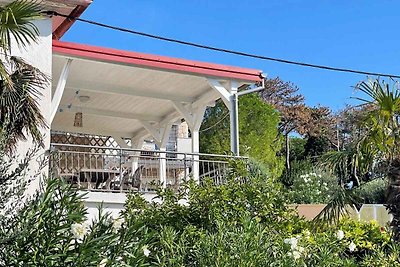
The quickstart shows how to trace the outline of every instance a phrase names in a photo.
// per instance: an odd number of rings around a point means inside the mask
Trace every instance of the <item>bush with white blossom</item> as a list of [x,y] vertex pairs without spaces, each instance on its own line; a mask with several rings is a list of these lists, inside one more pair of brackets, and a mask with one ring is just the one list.
[[310,172],[299,175],[293,178],[293,183],[289,189],[288,187],[288,194],[292,202],[298,204],[312,204],[327,203],[332,195],[336,191],[338,187],[337,178],[334,176],[322,171],[317,170],[314,172]]

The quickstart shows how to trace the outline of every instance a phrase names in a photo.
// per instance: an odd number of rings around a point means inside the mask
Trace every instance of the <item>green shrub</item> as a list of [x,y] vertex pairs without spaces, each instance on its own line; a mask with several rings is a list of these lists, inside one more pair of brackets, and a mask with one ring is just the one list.
[[98,219],[92,222],[87,222],[85,217],[86,213],[82,200],[83,196],[60,179],[48,179],[44,190],[38,193],[19,210],[10,217],[2,219],[0,226],[0,266],[97,266],[101,262],[115,263],[122,261],[138,264],[144,263],[146,258],[142,248],[148,240],[145,229],[136,227],[122,228],[121,223],[117,223],[107,214],[102,213],[100,208]]
[[358,188],[356,190],[358,196],[362,199],[364,204],[379,204],[386,203],[385,200],[385,193],[387,186],[387,182],[383,179],[376,179],[369,182],[363,184]]
[[313,172],[314,168],[314,164],[308,159],[304,159],[306,160],[294,160],[291,162],[291,166],[290,171],[289,171],[285,169],[281,177],[281,182],[287,186],[291,186],[293,184],[294,180],[298,178],[299,176],[304,174],[307,173]]

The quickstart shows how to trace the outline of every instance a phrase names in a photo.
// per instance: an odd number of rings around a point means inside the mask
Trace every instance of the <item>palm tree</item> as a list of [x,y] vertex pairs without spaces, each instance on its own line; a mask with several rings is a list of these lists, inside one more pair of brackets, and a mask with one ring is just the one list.
[[[325,164],[335,169],[345,170],[346,174],[348,169],[354,174],[364,173],[371,169],[374,164],[378,163],[383,168],[382,172],[388,179],[388,184],[386,194],[386,207],[389,213],[393,215],[393,219],[391,223],[394,234],[394,239],[400,240],[400,134],[400,90],[396,81],[390,84],[378,79],[369,79],[356,85],[356,89],[358,89],[367,95],[368,99],[357,98],[363,102],[363,105],[368,105],[368,111],[361,122],[362,126],[365,132],[348,150],[331,152],[323,157]],[[322,215],[329,213],[329,208],[332,212],[339,210],[345,210],[344,206],[353,202],[345,200],[342,196],[341,201],[331,200],[336,205],[329,205]]]
[[358,88],[369,96],[369,100],[361,99],[365,103],[371,105],[375,108],[368,121],[369,130],[370,129],[367,140],[364,145],[372,147],[378,152],[377,155],[387,164],[386,172],[388,179],[388,185],[386,195],[386,207],[389,213],[393,215],[393,219],[391,223],[393,230],[395,240],[400,240],[400,149],[400,123],[399,119],[400,115],[400,91],[398,82],[394,82],[390,85],[377,79],[359,83]]
[[7,137],[7,150],[11,151],[19,140],[25,140],[27,135],[31,135],[36,143],[42,144],[42,136],[40,132],[40,127],[46,127],[45,119],[41,113],[37,102],[43,88],[48,84],[49,78],[38,69],[28,64],[19,58],[11,56],[13,43],[20,49],[25,49],[30,45],[38,41],[39,30],[32,21],[41,18],[41,6],[37,1],[17,0],[0,8],[0,51],[1,55],[0,64],[0,132],[3,137]]

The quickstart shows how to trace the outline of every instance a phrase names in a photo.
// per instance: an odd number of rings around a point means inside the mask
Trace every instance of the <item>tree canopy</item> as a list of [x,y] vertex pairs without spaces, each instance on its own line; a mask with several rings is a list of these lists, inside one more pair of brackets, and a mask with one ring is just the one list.
[[[277,155],[281,148],[282,140],[278,135],[279,113],[270,105],[262,101],[258,95],[254,94],[240,97],[239,102],[239,126],[240,148],[241,154],[249,156],[265,164],[269,169],[271,174],[280,175],[283,168],[283,162]],[[230,131],[229,112],[222,101],[218,101],[215,107],[208,108],[200,131],[200,151],[207,153],[223,153],[230,154]]]

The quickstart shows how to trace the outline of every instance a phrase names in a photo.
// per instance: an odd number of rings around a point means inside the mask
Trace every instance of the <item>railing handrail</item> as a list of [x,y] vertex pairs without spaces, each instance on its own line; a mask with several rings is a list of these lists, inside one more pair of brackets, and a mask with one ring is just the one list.
[[[149,150],[138,149],[128,148],[116,148],[104,146],[93,146],[87,145],[69,144],[55,143],[51,143],[51,147],[61,146],[64,147],[76,147],[80,148],[99,149],[105,149],[121,151],[135,152],[156,153],[162,153],[180,155],[198,156],[211,157],[222,157],[232,159],[248,159],[248,157],[229,155],[210,154],[204,153],[181,152],[171,151]],[[63,151],[66,152],[74,152],[72,151]]]

